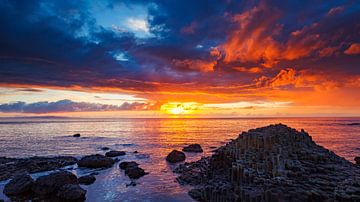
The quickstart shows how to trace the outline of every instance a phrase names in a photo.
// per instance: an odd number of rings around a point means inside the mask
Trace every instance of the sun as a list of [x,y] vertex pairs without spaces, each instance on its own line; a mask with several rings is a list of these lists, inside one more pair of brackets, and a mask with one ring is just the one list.
[[182,105],[177,105],[177,106],[170,109],[169,110],[170,113],[175,115],[184,114],[185,112],[185,110]]

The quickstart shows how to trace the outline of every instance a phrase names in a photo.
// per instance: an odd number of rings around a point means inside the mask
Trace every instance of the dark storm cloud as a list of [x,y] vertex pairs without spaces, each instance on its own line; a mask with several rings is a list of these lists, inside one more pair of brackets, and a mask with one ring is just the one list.
[[0,112],[9,113],[39,113],[37,114],[46,113],[69,112],[84,112],[105,111],[111,111],[134,110],[145,110],[152,109],[153,106],[145,103],[134,102],[132,103],[124,102],[121,106],[114,105],[98,104],[94,103],[82,102],[76,102],[69,100],[62,100],[54,102],[46,102],[48,101],[42,102],[30,103],[28,104],[24,102],[19,102],[4,104],[0,104]]
[[[219,1],[170,1],[166,0],[144,1],[108,1],[106,8],[112,10],[117,4],[140,5],[148,9],[149,30],[153,34],[147,38],[137,38],[132,32],[118,31],[100,25],[91,8],[95,1],[52,1],[48,0],[36,1],[20,1],[0,0],[0,22],[2,31],[0,33],[0,83],[4,86],[26,85],[69,88],[115,89],[132,92],[139,95],[164,90],[168,91],[189,90],[208,91],[214,87],[233,85],[243,85],[254,86],[253,81],[263,76],[270,77],[276,76],[283,69],[290,67],[300,71],[324,72],[335,77],[338,73],[356,75],[360,74],[358,66],[360,58],[356,51],[347,51],[352,44],[359,44],[360,23],[355,19],[360,19],[360,4],[356,1],[268,1],[233,1],[229,0]],[[123,54],[126,59],[116,60],[116,54]]]

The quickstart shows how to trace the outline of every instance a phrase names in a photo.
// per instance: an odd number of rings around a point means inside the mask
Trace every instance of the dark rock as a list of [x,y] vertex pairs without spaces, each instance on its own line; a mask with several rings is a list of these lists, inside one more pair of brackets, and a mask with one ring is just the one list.
[[86,190],[82,189],[78,184],[66,184],[59,188],[59,189],[57,192],[56,196],[62,200],[63,201],[85,201],[86,197]]
[[78,137],[82,136],[78,133],[76,134],[74,134],[73,137]]
[[19,158],[10,158],[0,157],[0,181],[5,180],[17,174],[26,172],[29,173],[33,173],[53,170],[61,168],[65,166],[71,165],[76,163],[77,159],[73,157],[67,156],[60,156],[58,157],[41,157]]
[[115,162],[112,158],[104,156],[99,154],[94,154],[96,155],[92,155],[86,156],[80,159],[77,163],[79,167],[96,168],[108,168],[112,166]]
[[105,156],[110,157],[122,156],[126,154],[125,151],[117,151],[113,150],[108,152],[105,154]]
[[119,164],[119,167],[124,170],[125,170],[125,174],[131,179],[137,179],[147,174],[143,169],[138,166],[139,164],[133,161],[129,162],[123,162]]
[[92,184],[96,181],[96,177],[93,175],[87,175],[85,176],[79,177],[78,180],[80,184],[88,185]]
[[236,139],[217,149],[213,155],[195,162],[180,165],[173,171],[181,174],[176,180],[181,184],[187,184],[197,187],[189,192],[190,196],[197,200],[204,201],[360,201],[360,167],[355,165],[332,152],[316,144],[304,129],[300,132],[281,124],[277,124],[244,132]]
[[132,153],[138,154],[137,153],[139,152],[137,150]]
[[52,173],[48,175],[39,177],[35,182],[32,187],[33,192],[37,195],[47,195],[52,194],[58,190],[58,189],[64,185],[69,184],[78,184],[77,176],[70,172],[64,171],[60,171],[58,172]]
[[125,169],[129,167],[137,167],[139,164],[133,161],[129,162],[121,162],[119,165],[120,169]]
[[175,163],[179,162],[184,161],[186,157],[184,153],[180,151],[174,150],[171,152],[170,152],[166,158],[167,161],[171,163]]
[[354,160],[358,166],[359,164],[360,166],[360,157],[355,157]]
[[110,148],[108,147],[102,147],[101,150],[106,151],[106,150],[110,150]]
[[183,148],[182,151],[187,152],[203,152],[203,150],[199,144],[190,144],[190,145]]
[[20,174],[22,175],[18,175],[12,178],[9,183],[6,184],[4,188],[3,193],[8,196],[15,195],[22,195],[27,194],[31,192],[31,188],[34,182],[30,175],[26,174]]

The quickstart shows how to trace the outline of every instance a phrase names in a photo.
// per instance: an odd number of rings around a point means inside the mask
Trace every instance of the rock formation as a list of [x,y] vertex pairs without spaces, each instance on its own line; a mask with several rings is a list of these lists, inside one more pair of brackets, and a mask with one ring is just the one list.
[[112,166],[115,162],[112,158],[104,156],[105,155],[96,154],[94,155],[92,155],[86,156],[80,159],[77,163],[79,167],[96,168],[108,168]]
[[125,174],[131,179],[137,179],[147,174],[149,174],[144,171],[144,169],[140,168],[138,163],[137,163],[133,161],[129,162],[121,162],[119,165],[120,169],[121,169],[125,170]]
[[190,145],[183,148],[182,151],[187,152],[203,152],[203,148],[202,150],[201,145],[197,144],[190,144]]
[[78,178],[79,183],[81,184],[88,185],[92,184],[96,181],[96,177],[94,175],[90,174],[91,175],[86,175]]
[[185,154],[183,152],[175,150],[171,151],[173,152],[170,152],[166,158],[167,161],[171,163],[175,163],[180,162],[185,160],[186,158]]
[[74,164],[78,161],[75,157],[65,156],[60,156],[58,157],[41,157],[19,158],[10,158],[0,157],[0,181],[10,178],[15,175],[26,172],[31,173],[54,170],[66,166]]
[[107,152],[106,152],[105,156],[107,157],[111,157],[122,156],[126,154],[125,151],[120,151],[112,150]]
[[236,139],[219,148],[211,157],[203,158],[199,162],[187,163],[179,166],[174,172],[181,173],[177,180],[182,184],[189,184],[195,187],[188,193],[195,199],[201,201],[294,201],[360,201],[360,169],[350,162],[328,150],[316,144],[304,129],[300,132],[281,124],[277,124],[244,132]]

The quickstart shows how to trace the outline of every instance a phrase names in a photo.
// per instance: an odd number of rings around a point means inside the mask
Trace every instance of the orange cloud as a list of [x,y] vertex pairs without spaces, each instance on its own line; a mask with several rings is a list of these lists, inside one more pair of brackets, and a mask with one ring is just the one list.
[[360,54],[360,43],[355,43],[351,44],[349,48],[344,51],[345,54],[351,55]]

